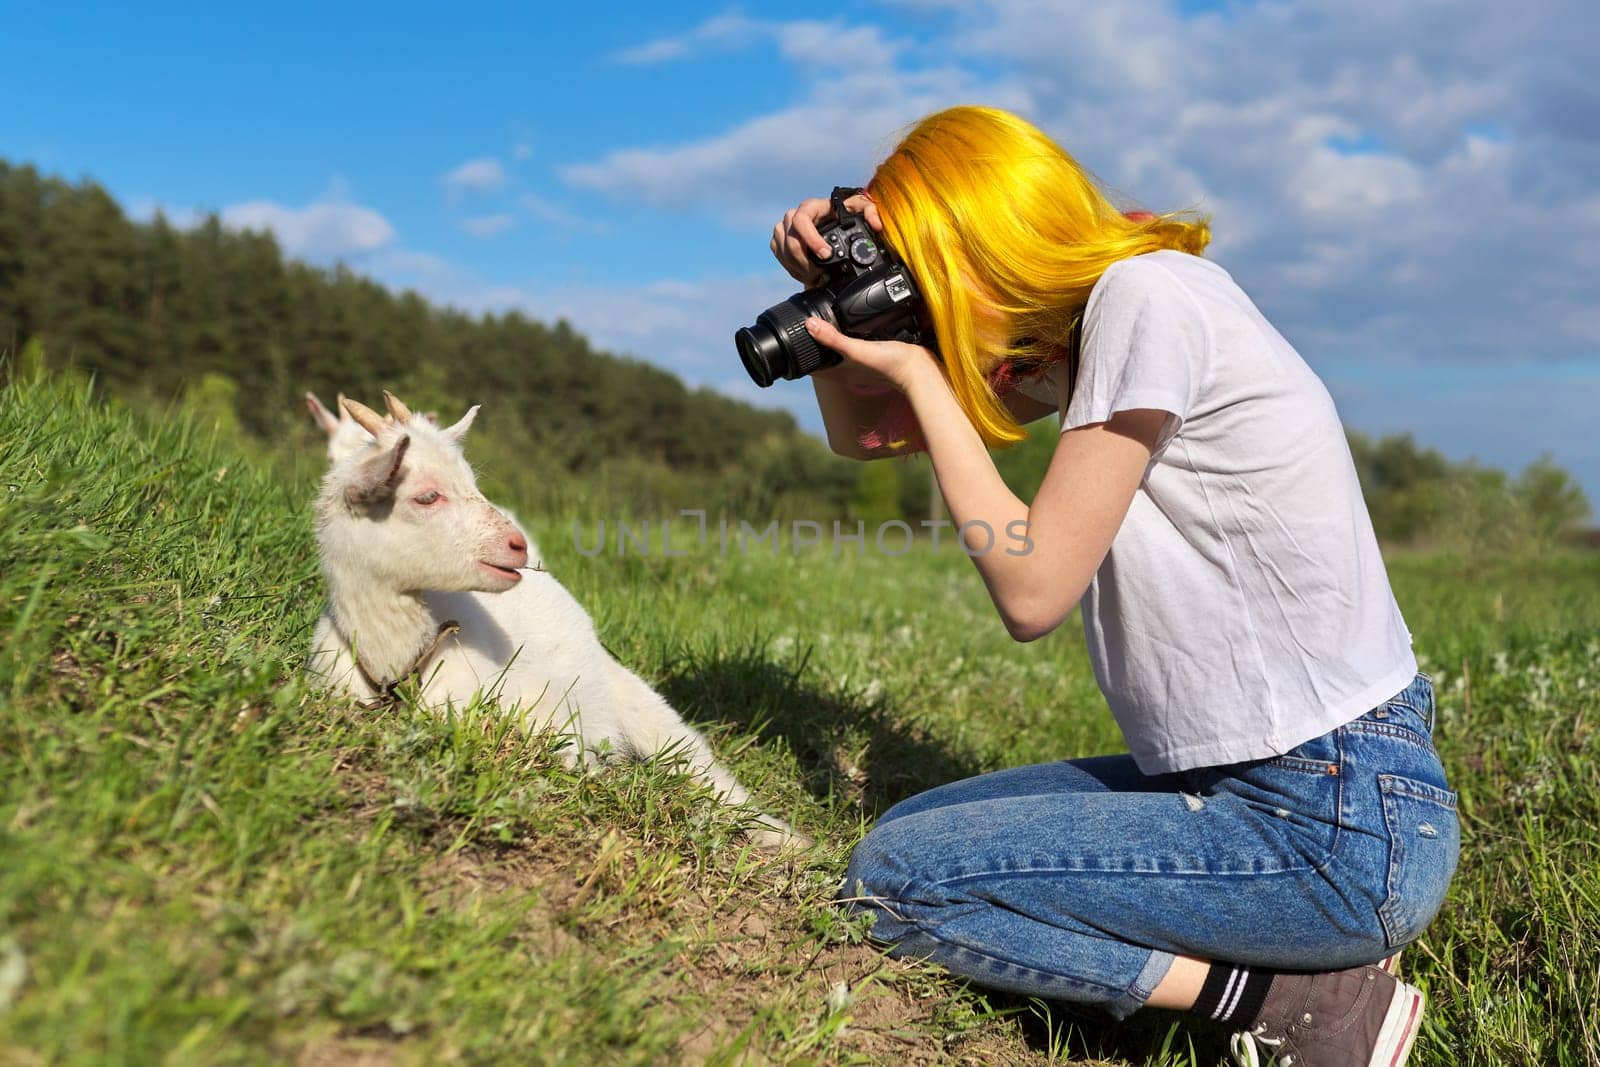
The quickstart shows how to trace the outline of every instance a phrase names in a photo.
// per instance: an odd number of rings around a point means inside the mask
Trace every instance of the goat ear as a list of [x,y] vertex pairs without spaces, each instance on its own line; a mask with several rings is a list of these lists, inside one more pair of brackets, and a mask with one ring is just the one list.
[[334,433],[338,426],[338,419],[323,405],[318,397],[312,392],[308,391],[305,395],[305,402],[312,419],[323,432],[330,435]]
[[340,390],[336,395],[336,409],[338,414],[339,422],[352,421],[348,412],[345,408],[346,395]]
[[481,405],[474,405],[458,422],[445,429],[443,433],[458,443],[463,438],[475,419]]
[[396,432],[394,424],[385,420],[374,411],[357,401],[346,398],[341,406],[359,425],[381,443],[387,440],[392,440]]
[[409,408],[401,401],[385,389],[383,394],[389,413],[397,423],[406,424],[410,422],[412,414]]
[[400,480],[405,456],[410,442],[410,435],[401,435],[392,446],[360,463],[345,485],[345,497],[352,505],[371,505],[385,502],[391,499]]

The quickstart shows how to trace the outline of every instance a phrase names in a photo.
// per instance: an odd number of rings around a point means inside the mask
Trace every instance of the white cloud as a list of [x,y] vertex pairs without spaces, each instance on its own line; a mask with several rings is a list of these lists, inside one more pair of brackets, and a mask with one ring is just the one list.
[[511,214],[499,213],[487,215],[469,217],[460,223],[461,229],[472,236],[482,238],[491,238],[507,231],[517,225],[517,218]]
[[[856,22],[717,20],[637,49],[632,61],[690,61],[714,49],[774,47],[799,83],[792,102],[768,113],[748,115],[711,136],[619,148],[560,172],[575,187],[673,212],[697,209],[733,225],[768,224],[790,205],[840,182],[865,179],[908,121],[950,103],[989,103],[1019,111],[1053,135],[1114,190],[1150,209],[1196,206],[1214,215],[1213,256],[1231,270],[1272,319],[1320,368],[1366,358],[1446,376],[1476,364],[1592,361],[1600,341],[1593,281],[1600,259],[1600,85],[1592,76],[1600,15],[1579,0],[1548,0],[1536,7],[1432,0],[1297,0],[1291,3],[1241,3],[1187,18],[1171,0],[1065,6],[1033,0],[890,0],[890,7],[918,9],[894,31]],[[1566,413],[1532,421],[1525,448],[1560,446],[1550,437],[1592,417],[1583,399],[1550,397]],[[1397,386],[1393,403],[1419,409],[1441,395],[1415,382]],[[850,62],[818,67],[835,45]]]
[[639,66],[655,64],[700,56],[711,50],[720,51],[744,46],[762,33],[764,25],[737,14],[724,14],[707,20],[686,33],[661,38],[614,53],[612,59],[619,64]]
[[[675,146],[621,149],[594,161],[561,168],[560,177],[577,187],[670,210],[714,208],[723,220],[739,224],[769,222],[799,198],[854,180],[865,180],[875,162],[891,148],[899,130],[922,113],[969,98],[980,86],[970,74],[955,66],[908,68],[900,61],[908,47],[874,27],[805,20],[741,24],[748,32],[776,44],[780,53],[808,80],[804,98],[779,111],[747,120],[719,135]],[[1023,106],[1027,97],[1019,90],[989,85],[983,89],[1002,106]],[[689,35],[708,32],[709,22]]]
[[666,279],[626,286],[597,283],[523,287],[509,304],[543,321],[565,318],[602,350],[639,356],[679,373],[691,382],[703,384],[723,377],[729,367],[742,371],[732,340],[737,328],[753,323],[758,312],[788,296],[797,287],[776,271],[752,276],[710,277],[691,280]]
[[396,290],[414,290],[431,301],[473,312],[484,310],[490,305],[482,303],[482,296],[489,288],[489,284],[469,269],[434,254],[392,246],[369,257],[363,266],[376,280]]
[[473,271],[428,254],[393,248],[378,253],[366,265],[380,282],[397,289],[415,289],[434,302],[471,314],[518,312],[543,323],[565,320],[600,352],[639,358],[671,371],[691,387],[708,387],[759,407],[789,411],[807,429],[820,435],[823,430],[809,384],[781,382],[768,389],[758,388],[746,375],[732,340],[737,328],[752,324],[761,311],[791,294],[796,286],[777,271],[686,280],[666,278],[634,285],[571,282],[553,285],[491,283]]
[[602,282],[553,284],[492,284],[476,274],[430,255],[389,249],[369,263],[377,279],[392,287],[417,289],[436,302],[473,314],[518,311],[539,322],[567,321],[599,351],[640,358],[671,371],[692,386],[707,386],[762,406],[792,411],[809,428],[821,432],[810,387],[785,383],[763,391],[747,378],[732,340],[736,329],[753,323],[758,313],[790,295],[797,286],[777,271],[686,280],[666,278],[638,284],[618,286]]
[[[1547,19],[1484,3],[1465,9],[1436,0],[1400,6],[1381,0],[1309,0],[1291,5],[1234,5],[1225,12],[1184,19],[1167,0],[1138,0],[1059,11],[1036,0],[977,0],[967,5],[923,3],[938,37],[908,44],[875,27],[828,22],[709,21],[655,51],[690,58],[696,44],[771,41],[793,64],[804,85],[795,104],[685,143],[624,148],[561,172],[574,186],[669,210],[704,208],[711,188],[719,217],[738,226],[769,221],[800,198],[845,180],[863,180],[905,122],[943,105],[974,100],[1019,109],[1053,134],[1113,188],[1154,209],[1197,205],[1215,214],[1216,254],[1295,335],[1349,354],[1392,349],[1397,357],[1530,355],[1529,322],[1581,323],[1582,285],[1600,248],[1593,176],[1600,168],[1600,90],[1582,76],[1581,42],[1596,19],[1574,0],[1559,0]],[[1554,330],[1545,355],[1575,354],[1570,330]],[[814,64],[843,41],[850,62],[819,72]],[[1505,315],[1504,294],[1522,291],[1521,316]],[[1000,81],[971,73],[982,68],[1007,72]]]
[[[1545,324],[1575,322],[1565,310],[1593,302],[1582,294],[1583,259],[1600,247],[1600,223],[1587,214],[1599,162],[1600,94],[1591,82],[1553,74],[1583,67],[1581,42],[1597,20],[1572,0],[1559,0],[1543,19],[1494,5],[1389,4],[1375,0],[1310,0],[1290,5],[1237,5],[1221,15],[1184,19],[1168,4],[1137,0],[1047,20],[1032,0],[987,0],[962,7],[946,37],[955,51],[1012,70],[1034,94],[1028,114],[1112,185],[1159,209],[1199,202],[1215,214],[1216,254],[1289,334],[1324,356],[1387,354],[1392,358],[1569,358],[1593,352]],[[1562,101],[1560,109],[1532,106],[1543,92]]]
[[1600,307],[1593,304],[1572,309],[1556,324],[1562,332],[1580,344],[1588,346],[1592,351],[1600,351]]
[[602,219],[583,216],[562,207],[536,193],[526,192],[517,198],[517,204],[528,217],[564,230],[594,235],[610,233],[611,229]]
[[360,256],[364,266],[399,256],[410,257],[413,262],[420,260],[440,261],[420,253],[402,253],[395,247],[396,229],[380,212],[348,201],[346,184],[336,179],[322,198],[300,208],[266,200],[239,202],[214,211],[169,205],[145,197],[132,200],[127,209],[129,217],[138,222],[150,222],[159,214],[176,228],[187,230],[198,226],[214,213],[228,229],[270,232],[287,256],[325,262]]
[[491,192],[504,186],[508,178],[503,166],[498,159],[487,157],[470,160],[461,164],[443,176],[442,181],[448,192],[453,196]]
[[1293,203],[1309,216],[1355,224],[1392,206],[1418,204],[1425,194],[1424,174],[1412,161],[1391,155],[1345,155],[1324,146],[1306,155],[1292,188]]
[[771,45],[786,59],[814,70],[838,71],[880,67],[903,51],[899,43],[886,39],[876,27],[863,25],[852,26],[840,20],[754,20],[734,12],[712,17],[682,34],[659,38],[615,53],[612,60],[627,65],[647,65],[694,59],[763,44]]
[[129,202],[126,210],[130,219],[137,222],[146,223],[153,222],[158,215],[174,228],[182,230],[190,229],[204,221],[207,214],[193,207],[175,207],[160,202],[152,198],[144,197],[135,199]]
[[438,255],[390,246],[372,257],[366,265],[383,280],[403,289],[408,288],[432,290],[437,284],[457,276],[460,271]]
[[231,228],[271,231],[289,256],[322,260],[335,259],[371,253],[389,246],[395,238],[395,229],[385,218],[374,210],[345,202],[324,200],[297,209],[269,201],[253,201],[226,206],[220,213],[222,222]]
[[368,264],[379,281],[396,288],[416,288],[435,301],[472,314],[516,310],[543,322],[566,319],[599,350],[640,357],[671,369],[693,383],[704,384],[723,376],[730,367],[742,373],[732,338],[738,327],[751,324],[762,310],[790,295],[797,286],[780,272],[685,279],[668,278],[620,286],[602,281],[499,284],[439,257],[394,248],[373,257]]
[[767,389],[758,388],[745,372],[733,342],[735,330],[753,324],[760,311],[788,297],[797,286],[775,270],[755,275],[658,280],[638,285],[570,284],[502,292],[496,310],[516,308],[540,320],[566,319],[600,350],[642,358],[673,372],[691,386],[705,386],[760,407],[790,411],[804,427],[820,435],[822,427],[809,383],[779,382]]

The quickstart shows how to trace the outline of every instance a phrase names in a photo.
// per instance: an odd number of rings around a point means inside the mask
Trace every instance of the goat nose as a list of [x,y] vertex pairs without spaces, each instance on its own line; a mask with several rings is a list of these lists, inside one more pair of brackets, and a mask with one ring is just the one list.
[[513,552],[520,553],[525,553],[527,550],[527,540],[519,533],[513,533],[508,542],[508,546]]

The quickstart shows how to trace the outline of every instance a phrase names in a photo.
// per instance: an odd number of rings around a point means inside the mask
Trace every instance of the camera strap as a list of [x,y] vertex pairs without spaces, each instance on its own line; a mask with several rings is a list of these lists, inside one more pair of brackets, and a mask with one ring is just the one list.
[[830,196],[830,202],[836,218],[845,213],[844,201],[853,196],[866,193],[863,187],[847,187],[835,186]]
[[1083,316],[1081,313],[1070,330],[1067,347],[1067,403],[1069,403],[1075,390],[1080,366],[1083,329]]

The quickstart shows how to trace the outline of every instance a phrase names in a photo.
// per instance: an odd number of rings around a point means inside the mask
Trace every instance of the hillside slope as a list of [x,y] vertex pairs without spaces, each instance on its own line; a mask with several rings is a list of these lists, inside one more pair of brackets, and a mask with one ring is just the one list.
[[[321,595],[307,515],[319,454],[278,455],[272,464],[210,441],[181,417],[149,423],[67,382],[29,379],[0,390],[0,1063],[954,1063],[1215,1064],[1222,1037],[1151,1012],[1122,1027],[1055,1007],[981,996],[927,968],[883,959],[830,904],[848,851],[870,819],[900,797],[968,773],[1118,747],[1073,627],[1027,647],[1009,642],[967,560],[947,547],[894,559],[850,551],[584,557],[567,538],[563,517],[521,510],[558,575],[594,613],[604,640],[702,728],[759,799],[822,842],[798,863],[775,862],[740,846],[734,820],[665,768],[629,766],[580,777],[483,708],[441,718],[404,707],[378,715],[307,690],[299,670]],[[1594,1064],[1600,1033],[1600,561],[1593,554],[1465,561],[1440,555],[1392,558],[1397,593],[1441,694],[1439,745],[1463,801],[1464,859],[1445,911],[1403,966],[1431,995],[1429,1023],[1414,1063]]]

